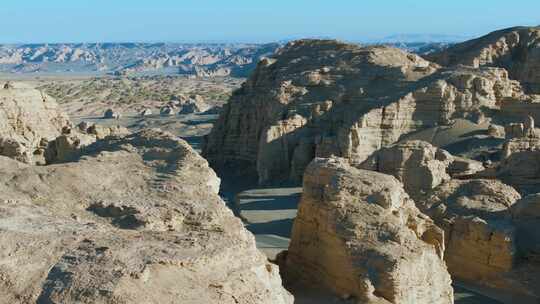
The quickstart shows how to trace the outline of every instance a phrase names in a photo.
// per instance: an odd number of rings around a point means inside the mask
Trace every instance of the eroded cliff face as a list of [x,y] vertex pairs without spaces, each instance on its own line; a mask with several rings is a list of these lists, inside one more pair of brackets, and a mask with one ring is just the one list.
[[499,108],[502,101],[507,98],[519,99],[523,92],[518,82],[509,80],[507,71],[495,68],[475,69],[470,68],[444,69],[417,56],[397,49],[384,47],[362,47],[330,41],[305,40],[291,43],[284,48],[273,58],[263,60],[248,81],[233,95],[207,139],[203,153],[216,168],[230,164],[240,164],[258,174],[260,184],[286,180],[301,181],[304,169],[312,158],[317,157],[341,156],[349,159],[354,163],[360,163],[376,150],[394,143],[403,135],[425,128],[448,124],[458,117],[482,123],[489,115],[490,110]]
[[32,166],[4,157],[0,157],[2,172],[0,186],[0,244],[0,303],[179,303],[293,303],[292,296],[283,289],[277,267],[269,264],[263,254],[256,249],[254,238],[218,197],[219,179],[204,160],[184,141],[158,130],[147,130],[123,137],[109,137],[88,146],[77,155],[72,155],[73,162],[44,166]]
[[290,245],[282,271],[287,280],[330,289],[339,295],[355,297],[359,303],[453,303],[451,280],[443,260],[444,248],[444,237],[442,231],[425,215],[420,212],[404,190],[400,182],[392,176],[351,167],[345,159],[337,158],[323,159],[317,158],[308,167],[305,174],[303,193],[293,231]]
[[460,64],[477,67],[482,66],[501,67],[508,70],[512,79],[520,80],[527,92],[536,94],[540,94],[540,27],[517,27],[494,32],[482,37],[453,46],[446,50],[427,55],[426,58],[445,66],[455,66]]

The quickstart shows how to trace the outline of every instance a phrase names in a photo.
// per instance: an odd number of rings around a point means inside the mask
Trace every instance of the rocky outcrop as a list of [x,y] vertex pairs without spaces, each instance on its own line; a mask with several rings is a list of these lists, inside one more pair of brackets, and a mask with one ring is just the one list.
[[205,161],[185,142],[171,135],[155,130],[148,130],[121,138],[110,138],[93,143],[73,162],[37,167],[25,164],[0,156],[2,171],[0,178],[0,226],[2,230],[0,234],[0,303],[260,303],[293,303],[293,298],[282,288],[278,270],[256,249],[254,239],[218,196],[219,180]]
[[445,50],[427,55],[426,58],[445,66],[455,66],[461,64],[477,67],[481,66],[502,67],[509,71],[511,78],[518,80],[522,83],[526,90],[531,93],[540,94],[540,27],[515,27],[494,32],[479,38],[455,45]]
[[454,303],[450,277],[443,262],[444,240],[442,231],[426,216],[419,211],[394,177],[371,171],[361,170],[349,166],[346,160],[337,158],[325,159],[316,158],[308,167],[304,179],[303,193],[293,230],[291,242],[283,270],[288,281],[300,281],[311,285],[326,287],[345,298],[352,296],[362,303]]
[[521,197],[513,188],[495,180],[476,180],[452,180],[445,183],[428,193],[422,198],[417,199],[417,207],[432,218],[438,226],[444,229],[446,238],[446,246],[445,259],[450,272],[454,278],[466,281],[485,284],[494,287],[509,287],[504,285],[504,275],[512,270],[516,259],[515,241],[516,242],[515,230],[512,224],[510,208]]
[[540,231],[538,228],[540,225],[540,193],[536,193],[525,197],[512,206],[512,213],[517,232],[517,244],[518,254],[523,258],[536,265],[538,270],[540,266]]
[[540,153],[539,146],[535,146],[533,147],[528,147],[532,150],[515,151],[502,161],[497,168],[496,176],[506,183],[515,187],[521,194],[528,194],[537,193],[540,188]]
[[23,162],[32,164],[37,163],[44,163],[44,156],[48,141],[53,139],[61,135],[62,129],[69,126],[69,121],[66,115],[60,111],[57,103],[50,97],[31,87],[18,83],[13,83],[9,88],[0,90],[0,155],[6,156],[17,160]]
[[122,137],[130,134],[127,128],[118,126],[110,126],[110,127],[82,122],[75,128],[69,128],[67,127],[62,130],[62,135],[53,140],[49,141],[45,154],[45,159],[47,164],[58,162],[63,162],[71,160],[82,153],[84,149],[99,140],[105,139],[109,137]]
[[332,41],[316,40],[303,40],[290,43],[273,58],[263,60],[242,88],[235,92],[221,114],[206,142],[203,153],[215,168],[237,163],[249,168],[259,176],[260,184],[286,180],[300,181],[307,162],[315,157],[327,157],[334,155],[350,159],[352,163],[359,164],[375,151],[395,143],[404,135],[418,130],[452,123],[454,119],[463,118],[476,122],[488,122],[492,110],[499,109],[502,101],[507,98],[520,98],[523,94],[518,82],[509,80],[507,71],[495,68],[475,69],[469,68],[443,69],[417,56],[397,49],[385,47],[362,47]]
[[186,114],[199,113],[204,112],[210,109],[210,106],[205,102],[203,97],[199,95],[195,95],[190,98],[181,104],[179,113],[177,114]]
[[407,141],[395,145],[391,147],[378,150],[363,163],[359,167],[364,169],[377,171],[383,173],[395,176],[403,185],[408,194],[414,197],[431,190],[451,178],[447,172],[449,165],[453,163],[454,159],[452,155],[441,149],[437,148],[426,142],[420,141]]

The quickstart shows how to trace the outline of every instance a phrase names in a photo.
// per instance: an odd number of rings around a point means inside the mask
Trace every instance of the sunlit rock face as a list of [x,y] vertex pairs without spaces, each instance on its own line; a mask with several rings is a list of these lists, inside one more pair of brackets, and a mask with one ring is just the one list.
[[430,54],[425,57],[444,66],[467,65],[477,67],[482,66],[501,67],[508,70],[511,78],[521,82],[528,93],[540,94],[540,27],[517,27],[494,32],[482,37],[452,46],[446,50]]
[[205,161],[185,141],[158,130],[146,130],[123,137],[109,137],[89,145],[69,162],[45,166],[32,166],[1,156],[0,190],[2,194],[0,202],[0,261],[0,303],[198,303],[293,304],[293,298],[282,286],[277,266],[269,263],[264,255],[256,249],[254,238],[217,195],[220,181]]
[[341,296],[353,296],[361,303],[454,303],[450,277],[443,260],[444,244],[443,232],[425,215],[420,212],[404,190],[400,182],[394,177],[376,172],[357,169],[348,165],[345,159],[337,158],[323,159],[317,158],[307,168],[304,179],[303,193],[293,230],[290,245],[282,271],[287,281],[300,282],[309,286],[318,286],[329,289]]
[[457,118],[463,118],[478,122],[484,122],[491,109],[498,109],[504,98],[517,98],[524,95],[518,82],[509,80],[508,74],[504,69],[492,68],[476,69],[463,67],[452,69],[444,69],[417,56],[398,49],[386,47],[365,47],[324,40],[301,40],[289,44],[277,53],[274,58],[263,60],[241,89],[234,93],[206,141],[203,154],[215,168],[237,164],[257,174],[260,183],[273,183],[285,181],[301,181],[303,172],[309,162],[315,157],[339,156],[349,159],[354,163],[360,163],[376,150],[393,144],[406,134],[429,127],[450,124]]

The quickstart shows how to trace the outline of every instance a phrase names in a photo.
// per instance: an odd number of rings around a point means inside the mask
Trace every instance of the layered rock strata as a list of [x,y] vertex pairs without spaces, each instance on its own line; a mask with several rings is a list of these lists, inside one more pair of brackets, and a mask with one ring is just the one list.
[[445,66],[455,66],[460,64],[478,67],[483,66],[502,67],[508,70],[512,78],[520,81],[529,93],[540,94],[540,27],[515,27],[494,32],[479,38],[455,45],[445,50],[427,55],[428,59]]
[[300,181],[305,168],[313,157],[328,157],[332,155],[348,158],[354,163],[361,163],[374,151],[397,142],[403,135],[430,127],[451,124],[454,119],[463,118],[478,122],[487,122],[493,109],[499,109],[502,100],[509,98],[517,99],[524,95],[518,82],[509,80],[507,71],[495,68],[475,69],[470,68],[444,69],[417,56],[400,50],[386,47],[362,47],[332,41],[318,40],[303,40],[290,43],[273,58],[263,60],[249,79],[232,97],[223,110],[204,146],[203,153],[214,167],[219,168],[231,164],[249,168],[258,175],[261,184],[287,180]]

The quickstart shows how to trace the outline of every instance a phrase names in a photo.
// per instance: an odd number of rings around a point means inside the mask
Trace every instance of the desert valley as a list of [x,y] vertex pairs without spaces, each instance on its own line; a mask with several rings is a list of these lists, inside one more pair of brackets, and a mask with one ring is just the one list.
[[540,303],[540,130],[534,123],[540,121],[540,27],[511,27],[461,42],[437,41],[353,43],[329,39],[304,39],[266,43],[166,43],[0,44],[0,304],[161,303],[321,304],[326,303],[397,304],[481,304]]

